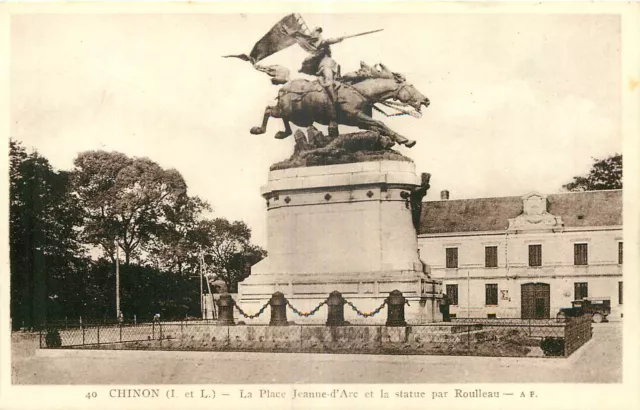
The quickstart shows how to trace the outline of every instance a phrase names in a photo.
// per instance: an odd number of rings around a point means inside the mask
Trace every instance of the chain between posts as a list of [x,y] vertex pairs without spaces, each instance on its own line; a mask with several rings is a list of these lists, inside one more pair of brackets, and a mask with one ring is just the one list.
[[387,299],[385,299],[381,305],[376,309],[373,311],[369,313],[365,313],[360,311],[352,302],[345,300],[345,303],[351,307],[358,315],[366,318],[371,317],[379,313],[387,303]]
[[287,304],[292,310],[295,313],[300,316],[307,317],[308,317],[316,313],[321,307],[327,303],[328,299],[329,298],[327,298],[308,313],[302,312],[298,310],[290,303],[288,299],[285,299]]
[[[349,305],[356,313],[356,314],[365,318],[372,317],[379,313],[388,303],[386,298],[381,305],[371,312],[367,313],[361,311],[351,302],[345,299],[344,300],[345,304]],[[303,312],[297,309],[291,304],[289,300],[285,298],[287,306],[296,314],[303,317],[308,317],[314,314],[323,306],[327,304],[329,298],[326,299],[319,304],[312,310],[309,312]],[[250,315],[243,311],[237,303],[232,299],[235,307],[242,316],[248,319],[254,319],[261,315],[270,304],[270,301],[267,301],[256,314]],[[409,305],[408,301],[404,302]]]
[[244,312],[240,306],[238,306],[236,302],[232,299],[234,305],[240,314],[244,317],[248,319],[252,319],[256,318],[262,314],[265,311],[266,307],[270,305],[270,301],[267,301],[256,314],[252,315],[249,315]]

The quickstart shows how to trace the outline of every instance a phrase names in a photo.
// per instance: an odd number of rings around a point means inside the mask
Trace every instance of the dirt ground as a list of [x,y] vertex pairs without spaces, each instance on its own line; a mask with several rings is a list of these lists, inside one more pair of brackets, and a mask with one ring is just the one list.
[[266,353],[140,351],[52,350],[39,350],[37,335],[18,333],[12,334],[12,380],[14,384],[206,384],[291,383],[476,383],[555,383],[560,382],[583,383],[616,383],[622,380],[622,323],[603,323],[594,326],[593,339],[567,359],[469,357],[465,356],[446,356],[354,355]]

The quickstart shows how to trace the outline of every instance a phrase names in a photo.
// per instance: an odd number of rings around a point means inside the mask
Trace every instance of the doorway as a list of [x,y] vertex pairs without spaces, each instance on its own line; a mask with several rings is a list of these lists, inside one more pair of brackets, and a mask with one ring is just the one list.
[[545,283],[527,283],[521,285],[521,318],[526,319],[546,319],[550,318],[550,285]]

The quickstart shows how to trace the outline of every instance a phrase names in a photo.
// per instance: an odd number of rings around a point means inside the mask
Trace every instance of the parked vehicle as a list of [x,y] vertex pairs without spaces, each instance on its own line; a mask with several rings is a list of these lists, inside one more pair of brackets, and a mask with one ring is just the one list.
[[563,321],[568,317],[574,317],[581,316],[585,314],[590,314],[594,323],[607,322],[607,317],[611,312],[611,307],[610,298],[606,297],[590,297],[579,300],[572,301],[572,308],[561,308],[557,316],[558,321]]

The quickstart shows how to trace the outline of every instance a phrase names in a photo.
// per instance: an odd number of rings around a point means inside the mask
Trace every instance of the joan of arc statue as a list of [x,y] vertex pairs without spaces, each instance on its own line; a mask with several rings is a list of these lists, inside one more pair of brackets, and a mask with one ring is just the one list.
[[299,72],[317,77],[321,85],[327,93],[331,102],[330,113],[329,134],[333,137],[338,136],[337,115],[339,111],[335,81],[336,78],[339,74],[339,66],[332,57],[330,46],[344,40],[344,37],[331,38],[325,39],[322,35],[322,28],[317,26],[314,30],[307,34],[300,30],[289,33],[305,51],[311,53],[303,62]]

